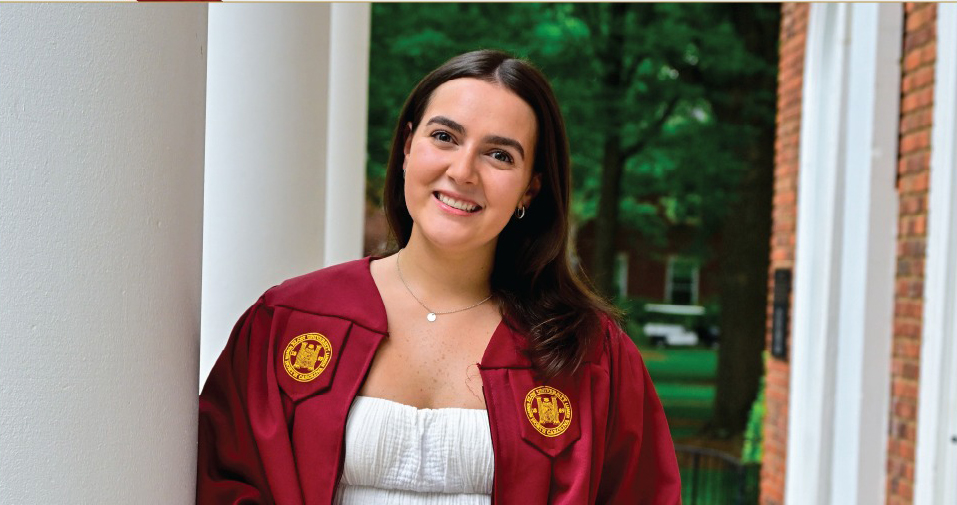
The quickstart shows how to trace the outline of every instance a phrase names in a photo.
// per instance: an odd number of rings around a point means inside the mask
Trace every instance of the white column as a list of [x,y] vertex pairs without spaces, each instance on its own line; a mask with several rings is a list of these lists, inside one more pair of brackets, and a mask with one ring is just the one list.
[[0,188],[0,400],[0,494],[4,503],[129,503],[190,504],[194,502],[196,439],[196,376],[199,338],[207,7],[203,5],[67,5],[0,4],[0,158],[3,172]]
[[843,43],[848,31],[848,6],[844,4],[812,4],[809,15],[802,95],[801,145],[799,155],[798,211],[795,260],[794,309],[785,492],[785,504],[827,504],[831,459],[834,407],[833,387],[836,363],[836,339],[840,292],[839,266],[842,255],[842,208],[844,144],[839,140],[844,129],[847,79],[846,70],[847,53]]
[[362,257],[363,251],[365,200],[365,181],[368,79],[371,21],[371,5],[367,3],[333,3],[332,10],[329,80],[329,115],[326,196],[324,265],[331,265]]
[[954,341],[957,327],[957,211],[957,83],[957,4],[942,3],[937,6],[937,51],[935,69],[933,120],[931,147],[927,250],[925,278],[919,393],[918,429],[916,437],[915,505],[932,505],[957,502],[957,417],[957,346]]
[[838,333],[830,336],[837,341],[837,361],[834,386],[835,413],[831,469],[831,504],[877,504],[885,502],[888,420],[890,408],[890,362],[893,325],[898,196],[896,186],[899,132],[900,61],[903,27],[903,6],[898,3],[850,3],[850,44],[847,65],[848,74],[847,117],[843,139],[845,144],[843,214],[844,245],[839,274],[841,278]]
[[813,4],[809,18],[802,111],[794,328],[786,490],[786,503],[857,504],[883,503],[886,468],[886,433],[889,399],[889,363],[892,332],[897,214],[896,175],[902,10],[901,4]]
[[210,50],[207,127],[206,211],[205,215],[201,371],[202,383],[221,351],[235,321],[266,289],[288,278],[320,268],[334,258],[336,262],[361,256],[364,203],[364,167],[369,24],[369,5],[309,4],[212,5],[210,9]]

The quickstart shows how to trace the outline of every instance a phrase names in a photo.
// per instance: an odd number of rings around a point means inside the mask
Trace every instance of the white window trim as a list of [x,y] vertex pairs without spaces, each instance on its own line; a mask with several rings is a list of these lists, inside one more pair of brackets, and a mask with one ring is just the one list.
[[616,255],[616,283],[619,296],[623,299],[627,298],[628,294],[629,264],[629,251],[618,251]]
[[951,438],[957,436],[957,348],[954,343],[957,326],[957,202],[957,151],[954,140],[957,136],[957,55],[954,50],[957,45],[957,4],[937,4],[937,45],[929,185],[926,263],[923,299],[922,345],[921,352],[915,471],[915,505],[931,505],[957,502],[957,444]]
[[889,400],[889,361],[892,326],[897,209],[896,175],[902,8],[900,4],[813,4],[810,10],[803,89],[792,352],[786,487],[786,503],[852,504],[883,503],[886,459],[886,423]]
[[[685,259],[678,255],[669,255],[667,261],[666,268],[665,291],[665,302],[671,305],[672,301],[673,289],[672,275],[675,261]],[[690,305],[697,305],[699,298],[699,287],[700,271],[701,265],[698,263],[692,273],[692,280]]]

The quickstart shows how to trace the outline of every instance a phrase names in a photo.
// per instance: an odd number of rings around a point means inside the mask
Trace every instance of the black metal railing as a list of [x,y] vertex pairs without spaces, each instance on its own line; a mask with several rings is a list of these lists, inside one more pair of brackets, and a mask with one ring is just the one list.
[[682,505],[753,505],[758,503],[760,468],[758,463],[745,464],[733,456],[712,449],[697,447],[676,445],[676,453],[682,480]]

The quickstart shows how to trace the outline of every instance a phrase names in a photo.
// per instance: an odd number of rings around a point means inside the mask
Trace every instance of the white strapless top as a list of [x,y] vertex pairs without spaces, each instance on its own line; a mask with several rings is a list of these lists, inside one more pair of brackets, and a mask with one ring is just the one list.
[[452,408],[422,409],[374,397],[357,396],[348,415],[345,434],[345,453],[343,471],[335,502],[344,505],[365,504],[398,505],[488,505],[491,501],[494,461],[488,417],[485,410]]

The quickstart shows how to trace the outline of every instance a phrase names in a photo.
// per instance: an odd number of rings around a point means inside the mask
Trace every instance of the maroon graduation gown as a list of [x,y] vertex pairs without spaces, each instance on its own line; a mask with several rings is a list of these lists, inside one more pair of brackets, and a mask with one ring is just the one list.
[[[238,321],[200,396],[197,498],[199,504],[267,504],[296,505],[331,504],[343,467],[345,418],[362,384],[380,342],[387,337],[386,312],[369,270],[370,257],[299,276],[267,291]],[[663,411],[637,347],[616,325],[608,321],[602,342],[573,376],[559,377],[546,384],[536,382],[530,362],[520,352],[524,338],[503,323],[496,328],[479,366],[491,429],[494,460],[493,502],[499,504],[560,504],[613,503],[669,505],[680,503],[680,483],[673,444]]]

